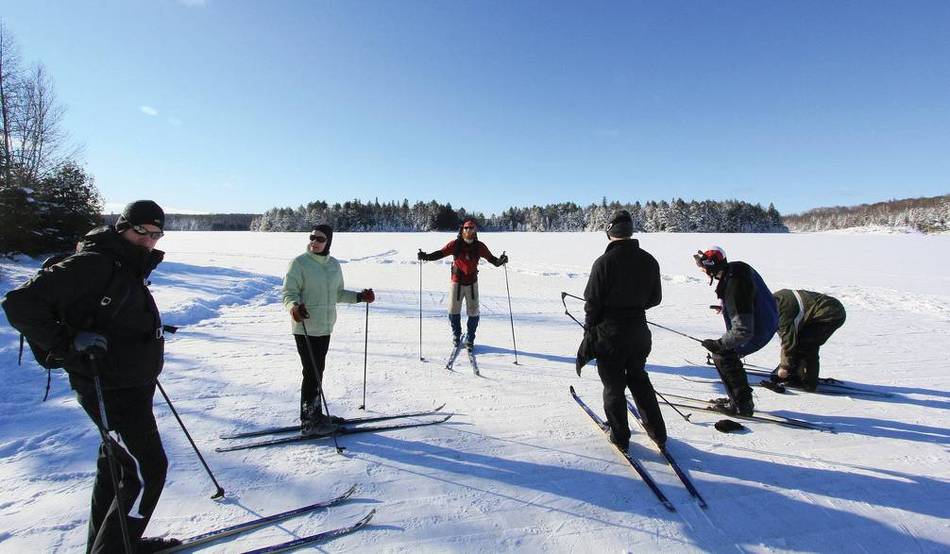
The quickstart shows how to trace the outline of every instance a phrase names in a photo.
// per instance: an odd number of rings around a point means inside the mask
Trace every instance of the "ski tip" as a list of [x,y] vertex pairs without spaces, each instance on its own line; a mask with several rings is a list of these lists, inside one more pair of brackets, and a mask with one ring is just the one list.
[[576,392],[572,384],[569,388],[570,391],[572,395],[576,395]]

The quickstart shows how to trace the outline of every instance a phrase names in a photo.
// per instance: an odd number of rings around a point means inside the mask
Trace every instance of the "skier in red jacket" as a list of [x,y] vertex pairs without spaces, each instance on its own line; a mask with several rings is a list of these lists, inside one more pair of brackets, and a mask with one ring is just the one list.
[[465,339],[465,348],[473,348],[474,339],[479,320],[479,310],[477,270],[479,260],[483,258],[496,267],[500,266],[508,262],[508,256],[504,254],[496,258],[484,243],[477,239],[477,222],[472,218],[466,218],[461,225],[457,238],[449,242],[441,249],[428,254],[420,249],[417,256],[420,261],[435,261],[450,255],[454,257],[451,269],[451,279],[449,313],[449,319],[453,336],[453,346],[459,346],[461,339],[461,303],[465,299],[467,318],[467,331]]

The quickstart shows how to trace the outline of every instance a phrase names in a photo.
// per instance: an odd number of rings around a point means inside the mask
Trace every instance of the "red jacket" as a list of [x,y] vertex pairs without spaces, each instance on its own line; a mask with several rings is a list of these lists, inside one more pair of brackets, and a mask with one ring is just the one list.
[[478,265],[479,259],[483,258],[497,267],[503,264],[489,251],[485,244],[476,239],[470,244],[461,239],[454,239],[448,243],[440,250],[426,256],[426,260],[433,261],[451,255],[455,256],[451,271],[451,278],[453,282],[469,285],[477,281]]

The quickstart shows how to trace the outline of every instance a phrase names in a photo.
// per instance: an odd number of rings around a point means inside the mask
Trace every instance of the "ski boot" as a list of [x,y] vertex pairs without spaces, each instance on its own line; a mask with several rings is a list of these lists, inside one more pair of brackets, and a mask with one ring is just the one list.
[[140,554],[151,553],[156,553],[181,545],[181,540],[173,538],[143,537],[138,540],[135,551]]

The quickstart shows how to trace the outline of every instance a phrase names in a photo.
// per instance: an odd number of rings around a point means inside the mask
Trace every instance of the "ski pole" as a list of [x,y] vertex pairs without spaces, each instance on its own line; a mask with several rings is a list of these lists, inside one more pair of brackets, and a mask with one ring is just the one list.
[[166,392],[160,383],[156,379],[156,384],[159,390],[194,450],[201,463],[216,487],[216,493],[210,498],[215,499],[222,498],[226,492],[217,481],[212,471],[206,462],[179,415]]
[[[514,365],[518,365],[518,357],[513,320],[513,314],[511,304],[511,298],[508,277],[507,266],[507,262],[503,265],[505,273],[506,288],[508,299],[510,321],[511,323],[512,336],[514,353],[515,358]],[[506,252],[502,251],[502,256],[504,256]]]
[[565,297],[570,297],[575,298],[581,300],[585,300],[582,298],[566,292],[562,291],[561,294],[562,303],[564,306],[565,311],[564,313],[573,320],[579,325],[586,330],[586,327],[570,313],[566,305]]
[[692,414],[688,414],[684,415],[675,405],[670,402],[658,391],[654,390],[654,391],[658,396],[687,422],[692,423],[689,418],[690,418]]
[[364,337],[364,358],[363,401],[358,409],[365,410],[366,396],[367,367],[368,345],[368,327],[369,305],[367,301],[366,305]]
[[[97,398],[100,420],[97,424],[106,453],[113,487],[115,492],[116,515],[119,520],[123,543],[126,554],[132,554],[131,544],[127,521],[127,515],[122,505],[119,493],[119,482],[116,455],[111,438],[108,433],[109,424],[107,418],[100,379],[97,370],[94,376],[94,385]],[[94,354],[89,353],[88,358],[94,369],[98,366],[98,362]]]
[[[304,333],[304,338],[311,362],[318,389],[317,392],[322,401],[328,417],[330,414],[329,408],[322,388],[322,377],[317,368],[316,357],[309,339],[304,319],[300,320]],[[342,454],[344,450],[338,443],[337,437],[335,431],[331,434],[337,453]]]
[[422,310],[423,294],[423,287],[422,283],[423,279],[423,262],[421,259],[419,262],[419,357],[420,361],[425,361],[422,351],[422,338],[423,316]]
[[648,320],[647,319],[647,323],[654,326],[671,332],[684,337],[694,340],[694,341],[702,343],[702,340],[682,332],[664,326],[659,324],[654,323]]

